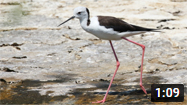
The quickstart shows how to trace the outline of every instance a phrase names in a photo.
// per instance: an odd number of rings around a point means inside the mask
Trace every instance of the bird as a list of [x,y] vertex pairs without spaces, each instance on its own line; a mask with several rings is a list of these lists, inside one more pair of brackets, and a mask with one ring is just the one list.
[[94,103],[103,103],[105,102],[109,91],[115,76],[120,65],[120,63],[117,56],[112,43],[112,40],[119,40],[123,39],[130,42],[135,44],[141,47],[142,49],[141,67],[140,80],[140,86],[143,91],[146,95],[147,97],[147,93],[146,90],[142,84],[143,63],[144,58],[145,46],[143,45],[128,39],[127,38],[127,37],[144,33],[149,32],[157,32],[157,29],[147,28],[131,24],[128,23],[118,18],[111,16],[95,16],[91,18],[90,17],[90,13],[88,8],[84,7],[76,7],[74,10],[73,16],[68,19],[60,24],[59,23],[58,27],[72,19],[76,18],[79,19],[81,27],[87,32],[94,35],[100,39],[105,40],[109,40],[110,45],[114,54],[114,55],[116,62],[116,68],[114,73],[104,97],[101,101],[91,102]]

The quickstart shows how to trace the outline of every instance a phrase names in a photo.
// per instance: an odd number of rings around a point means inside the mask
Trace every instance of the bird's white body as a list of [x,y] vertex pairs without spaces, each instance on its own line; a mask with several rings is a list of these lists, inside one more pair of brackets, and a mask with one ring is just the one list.
[[80,21],[80,24],[83,29],[88,32],[92,34],[101,39],[108,40],[118,40],[123,39],[120,37],[126,37],[142,33],[145,33],[142,31],[134,31],[136,32],[129,31],[118,33],[120,32],[115,31],[111,28],[106,28],[103,26],[99,25],[98,17],[96,15],[94,18],[93,16],[90,20],[90,25],[87,25],[87,20],[86,18]]
[[[99,24],[99,21],[98,16],[97,16],[90,18],[89,16],[89,12],[85,10],[87,9],[84,7],[78,7],[74,9],[74,15],[76,19],[77,17],[80,21],[81,27],[86,31],[92,34],[101,39],[108,40],[119,40],[123,38],[121,37],[126,37],[134,35],[144,33],[148,31],[126,31],[122,32],[114,31],[114,29],[112,28],[106,28],[106,27]],[[91,24],[87,25],[88,21],[89,18],[90,23]],[[77,13],[82,13],[80,14]],[[128,24],[127,22],[126,24]]]

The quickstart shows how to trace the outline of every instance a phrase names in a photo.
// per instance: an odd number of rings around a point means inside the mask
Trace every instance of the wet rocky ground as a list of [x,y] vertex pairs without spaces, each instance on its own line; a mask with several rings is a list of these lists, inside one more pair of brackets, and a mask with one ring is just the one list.
[[[108,41],[101,40],[81,29],[78,19],[72,20],[60,27],[56,27],[61,23],[73,15],[73,9],[78,6],[84,6],[89,8],[91,16],[100,15],[109,15],[117,17],[129,23],[147,27],[160,29],[162,32],[152,32],[130,37],[128,38],[146,46],[144,64],[143,83],[148,93],[148,99],[139,86],[141,55],[141,48],[124,40],[117,41],[113,41],[114,47],[119,58],[121,64],[110,91],[107,99],[106,104],[187,104],[187,45],[187,4],[186,0],[146,0],[142,1],[136,0],[116,0],[115,2],[112,0],[107,1],[105,0],[45,0],[1,0],[0,3],[0,104],[89,104],[94,101],[100,100],[103,98],[116,66],[114,57]],[[158,84],[156,83],[179,84],[184,84],[185,88],[185,95],[184,102],[172,102],[168,103],[160,102],[151,102],[151,84]]]

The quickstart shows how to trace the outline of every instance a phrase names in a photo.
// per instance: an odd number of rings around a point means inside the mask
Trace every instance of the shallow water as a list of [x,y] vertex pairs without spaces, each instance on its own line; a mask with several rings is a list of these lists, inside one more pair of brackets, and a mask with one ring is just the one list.
[[[65,95],[55,96],[50,96],[49,94],[54,92],[52,91],[47,91],[47,95],[42,95],[37,91],[30,90],[30,88],[35,87],[40,87],[45,83],[49,84],[53,83],[64,82],[59,80],[55,81],[48,81],[28,80],[24,80],[20,82],[16,83],[8,83],[1,81],[0,92],[1,93],[0,100],[0,104],[58,104],[62,103],[75,104],[89,104],[96,101],[101,100],[104,96],[107,88],[109,84],[109,81],[104,80],[100,79],[102,80],[88,82],[85,84],[91,84],[96,86],[97,87],[87,88],[77,88],[72,90]],[[139,85],[131,85],[127,86],[121,85],[121,80],[116,79],[112,85],[109,94],[105,103],[106,104],[157,104],[157,102],[151,102],[151,79],[153,83],[159,83],[159,82],[161,78],[154,76],[156,77],[151,77],[143,78],[144,84],[146,85],[144,85],[148,93],[148,98],[140,88]],[[185,102],[181,103],[183,104],[187,102],[187,98],[185,95]],[[139,82],[138,78],[135,82]],[[181,104],[180,101],[179,104]]]

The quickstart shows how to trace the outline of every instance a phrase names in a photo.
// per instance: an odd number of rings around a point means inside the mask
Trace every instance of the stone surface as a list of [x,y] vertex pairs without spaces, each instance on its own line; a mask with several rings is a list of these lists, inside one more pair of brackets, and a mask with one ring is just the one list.
[[[73,9],[78,6],[84,6],[89,8],[91,16],[102,15],[109,15],[117,17],[129,23],[152,28],[158,28],[162,32],[154,32],[128,37],[130,39],[146,46],[144,65],[143,83],[149,92],[151,84],[156,83],[180,83],[185,85],[185,100],[182,104],[187,103],[186,93],[187,79],[187,26],[187,2],[184,0],[144,0],[143,2],[138,0],[115,0],[117,1],[109,0],[37,0],[0,0],[0,81],[1,103],[16,104],[35,104],[39,103],[52,104],[59,104],[63,103],[76,104],[87,104],[93,101],[102,99],[105,91],[112,76],[116,65],[114,56],[108,41],[99,39],[81,29],[79,21],[76,19],[72,20],[60,27],[56,27],[61,23],[73,15]],[[111,89],[111,93],[108,97],[106,104],[112,104],[116,103],[123,104],[143,104],[158,104],[152,102],[148,99],[141,97],[145,96],[139,87],[139,77],[140,73],[139,69],[141,58],[142,49],[139,47],[124,40],[112,41],[121,64]],[[26,97],[28,96],[33,96],[37,98]],[[150,91],[147,96],[150,96]],[[24,101],[22,98],[26,98]]]

